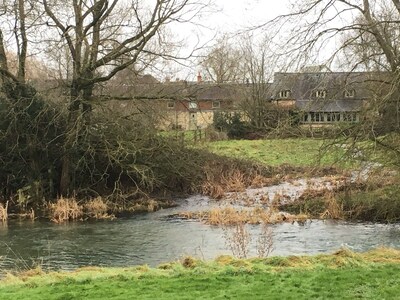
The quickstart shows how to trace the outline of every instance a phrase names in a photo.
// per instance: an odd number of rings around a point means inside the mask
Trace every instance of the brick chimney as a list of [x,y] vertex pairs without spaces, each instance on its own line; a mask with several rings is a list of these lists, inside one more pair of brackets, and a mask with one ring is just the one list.
[[202,81],[202,77],[200,73],[200,72],[199,70],[197,77],[197,83],[201,83]]

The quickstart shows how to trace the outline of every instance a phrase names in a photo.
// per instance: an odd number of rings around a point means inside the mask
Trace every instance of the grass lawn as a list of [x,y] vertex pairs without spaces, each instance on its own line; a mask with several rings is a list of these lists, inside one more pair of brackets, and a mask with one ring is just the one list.
[[323,143],[322,140],[307,138],[297,139],[283,139],[261,140],[235,140],[214,142],[206,144],[207,149],[217,154],[232,157],[248,159],[268,165],[275,166],[283,164],[287,164],[295,166],[314,166],[318,165],[327,166],[338,165],[342,167],[351,167],[356,162],[347,162],[341,161],[344,154],[344,149],[338,147],[322,155],[320,149]]
[[307,256],[303,257],[274,257],[266,259],[236,260],[229,257],[222,257],[213,262],[207,263],[190,259],[175,263],[166,264],[156,269],[142,267],[123,269],[84,268],[69,273],[20,274],[16,277],[10,275],[0,283],[0,299],[152,299],[400,299],[400,250],[380,249],[362,254],[357,254],[343,249],[332,255]]

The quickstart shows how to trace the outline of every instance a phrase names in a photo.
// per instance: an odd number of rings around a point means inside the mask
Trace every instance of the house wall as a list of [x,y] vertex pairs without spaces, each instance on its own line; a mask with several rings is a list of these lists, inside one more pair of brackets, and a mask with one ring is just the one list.
[[[164,108],[168,110],[173,111],[185,112],[191,110],[209,111],[220,110],[220,109],[224,110],[228,110],[233,108],[233,102],[230,100],[202,100],[196,101],[194,100],[192,101],[184,99],[186,100],[165,100],[159,101],[160,105]],[[196,104],[195,108],[189,106],[191,102]]]
[[177,129],[184,130],[188,130],[203,129],[211,125],[212,125],[214,116],[214,111],[167,111],[161,119],[158,128],[162,130]]
[[280,100],[276,100],[272,102],[274,104],[280,107],[290,108],[291,107],[295,107],[296,100],[292,99],[284,99],[286,100],[281,99]]

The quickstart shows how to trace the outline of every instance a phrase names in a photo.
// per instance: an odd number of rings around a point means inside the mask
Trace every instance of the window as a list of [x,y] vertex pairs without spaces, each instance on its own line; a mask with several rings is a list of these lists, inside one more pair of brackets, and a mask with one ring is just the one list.
[[221,104],[220,101],[213,101],[212,104],[212,108],[220,108]]
[[327,115],[327,122],[332,122],[333,117],[332,119],[332,113],[327,113],[326,117]]
[[311,118],[311,122],[324,122],[324,113],[315,112],[311,112],[310,114]]
[[167,106],[170,110],[171,109],[175,107],[175,102],[173,101],[168,101]]
[[314,94],[316,98],[326,98],[327,92],[326,90],[316,90]]
[[291,91],[289,90],[283,90],[278,93],[278,98],[283,99],[285,99],[290,98],[291,94]]
[[355,96],[355,90],[345,90],[344,95],[345,98],[354,98]]
[[338,112],[330,112],[326,113],[326,121],[329,122],[340,122],[341,120],[341,114]]
[[353,112],[348,112],[343,114],[343,121],[350,122],[357,122],[357,113]]
[[309,120],[309,116],[307,113],[303,115],[303,120],[304,122],[308,122]]
[[194,101],[190,101],[189,104],[189,109],[197,109],[197,107],[198,107],[196,102]]

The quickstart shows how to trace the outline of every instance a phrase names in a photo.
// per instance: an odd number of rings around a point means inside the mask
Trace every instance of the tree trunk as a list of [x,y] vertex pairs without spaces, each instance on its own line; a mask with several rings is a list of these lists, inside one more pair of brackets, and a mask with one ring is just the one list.
[[63,150],[61,171],[59,191],[61,196],[68,196],[72,192],[71,187],[71,155],[74,151],[74,147],[76,147],[75,139],[76,139],[77,124],[79,116],[80,104],[81,104],[80,97],[80,89],[77,80],[73,80],[70,90],[70,101],[67,127]]
[[90,116],[92,108],[91,101],[93,90],[93,85],[83,87],[78,84],[78,80],[74,80],[71,87],[71,101],[69,109],[67,131],[63,149],[62,166],[60,180],[60,194],[66,196],[70,195],[74,190],[74,186],[72,186],[72,170],[74,163],[74,156],[81,143],[80,138],[82,131],[86,130],[86,126],[90,125]]

